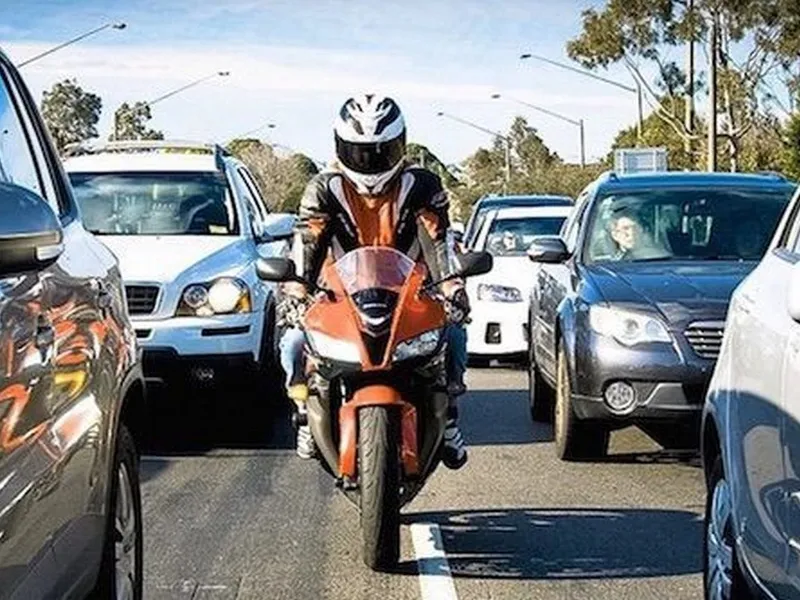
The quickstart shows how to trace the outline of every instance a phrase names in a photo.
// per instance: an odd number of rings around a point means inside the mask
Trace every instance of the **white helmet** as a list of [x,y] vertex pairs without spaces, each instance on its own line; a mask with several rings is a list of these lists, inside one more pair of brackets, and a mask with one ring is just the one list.
[[398,105],[389,97],[371,94],[348,99],[339,111],[334,128],[335,135],[336,153],[341,167],[346,176],[355,186],[359,194],[371,196],[382,194],[402,168],[406,147],[406,130],[403,116]]

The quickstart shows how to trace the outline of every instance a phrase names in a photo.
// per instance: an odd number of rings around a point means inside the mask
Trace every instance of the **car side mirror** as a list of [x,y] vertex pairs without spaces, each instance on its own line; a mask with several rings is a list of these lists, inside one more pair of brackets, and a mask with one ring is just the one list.
[[294,263],[291,259],[280,257],[272,257],[270,258],[259,258],[256,262],[255,266],[258,277],[264,281],[277,282],[282,282],[295,281],[298,279]]
[[794,321],[800,323],[800,263],[793,265],[789,283],[789,287],[787,301],[788,312]]
[[562,238],[558,236],[535,236],[527,251],[528,258],[533,262],[554,264],[563,263],[569,256],[569,252]]
[[456,257],[459,267],[458,272],[458,276],[463,277],[469,277],[488,273],[493,267],[493,256],[488,252],[482,252],[467,252]]
[[32,191],[10,183],[0,183],[0,276],[19,274],[28,271],[40,270],[54,263],[63,252],[63,231],[58,217],[48,202]]

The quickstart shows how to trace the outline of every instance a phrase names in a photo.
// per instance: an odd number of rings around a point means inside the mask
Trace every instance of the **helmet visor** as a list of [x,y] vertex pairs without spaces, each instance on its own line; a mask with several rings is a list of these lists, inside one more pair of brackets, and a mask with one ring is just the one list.
[[337,156],[344,166],[357,173],[368,175],[375,175],[390,171],[403,159],[406,147],[405,132],[399,136],[391,140],[379,142],[353,142],[344,140],[337,135],[335,136]]

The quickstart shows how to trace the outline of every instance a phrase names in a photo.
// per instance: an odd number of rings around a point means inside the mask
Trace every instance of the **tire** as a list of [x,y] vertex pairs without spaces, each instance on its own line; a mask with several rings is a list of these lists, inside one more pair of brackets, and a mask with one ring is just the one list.
[[361,525],[363,545],[363,559],[366,565],[376,571],[388,570],[396,566],[399,558],[400,534],[400,467],[398,443],[399,435],[399,413],[386,408],[369,406],[359,410],[359,470],[361,513]]
[[609,432],[602,424],[579,420],[575,414],[572,402],[572,394],[567,357],[563,342],[558,348],[557,373],[557,381],[554,422],[555,436],[555,447],[558,458],[567,461],[585,460],[604,457],[608,448]]
[[[732,517],[730,489],[725,478],[721,457],[718,456],[712,467],[707,497],[704,524],[703,565],[704,596],[705,600],[755,600],[755,596],[749,590],[738,563]],[[730,564],[722,557],[724,553],[718,553],[721,543],[729,550]],[[713,561],[716,567],[713,573],[711,567]]]
[[531,353],[528,369],[529,382],[528,386],[529,396],[529,406],[531,417],[534,422],[548,423],[552,423],[554,414],[553,395],[553,391],[543,379],[534,361]]
[[[120,423],[114,457],[106,530],[104,538],[102,560],[98,580],[90,598],[98,600],[130,599],[141,600],[143,596],[143,560],[142,515],[139,482],[139,466],[133,439],[125,426]],[[119,528],[117,520],[124,516],[126,522]],[[124,552],[123,561],[118,558],[118,552]]]

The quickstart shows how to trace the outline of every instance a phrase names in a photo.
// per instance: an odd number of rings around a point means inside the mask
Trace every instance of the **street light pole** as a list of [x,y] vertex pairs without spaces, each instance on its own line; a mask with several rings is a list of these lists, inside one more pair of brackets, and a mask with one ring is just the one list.
[[476,124],[461,118],[439,110],[436,115],[440,117],[445,117],[469,127],[487,133],[504,142],[504,158],[505,162],[504,187],[504,195],[508,192],[510,183],[511,173],[510,139],[506,136],[500,133]]
[[[585,168],[585,147],[584,124],[583,119],[576,120],[558,113],[549,109],[541,107],[513,97],[505,96],[506,99],[537,111],[548,115],[576,126],[579,128],[579,144],[581,168]],[[499,99],[504,97],[500,94],[496,93],[491,96],[492,99]]]
[[530,53],[525,53],[520,55],[520,60],[534,59],[596,80],[637,95],[637,137],[640,144],[643,136],[644,122],[643,92],[641,83],[635,78],[635,87],[623,84],[615,80],[598,75],[592,72],[588,71],[541,56]]
[[80,35],[21,62],[16,66],[22,67],[27,65],[53,53],[65,47],[73,44],[106,29],[110,28],[118,30],[122,30],[127,27],[126,23],[122,22],[116,23],[108,23],[84,33]]
[[115,141],[119,136],[119,122],[120,116],[126,115],[130,112],[135,112],[144,108],[150,108],[155,104],[216,77],[226,77],[230,75],[230,71],[219,71],[195,80],[176,89],[166,93],[150,101],[146,102],[141,106],[136,109],[130,109],[121,113],[117,111],[114,116],[114,133]]

